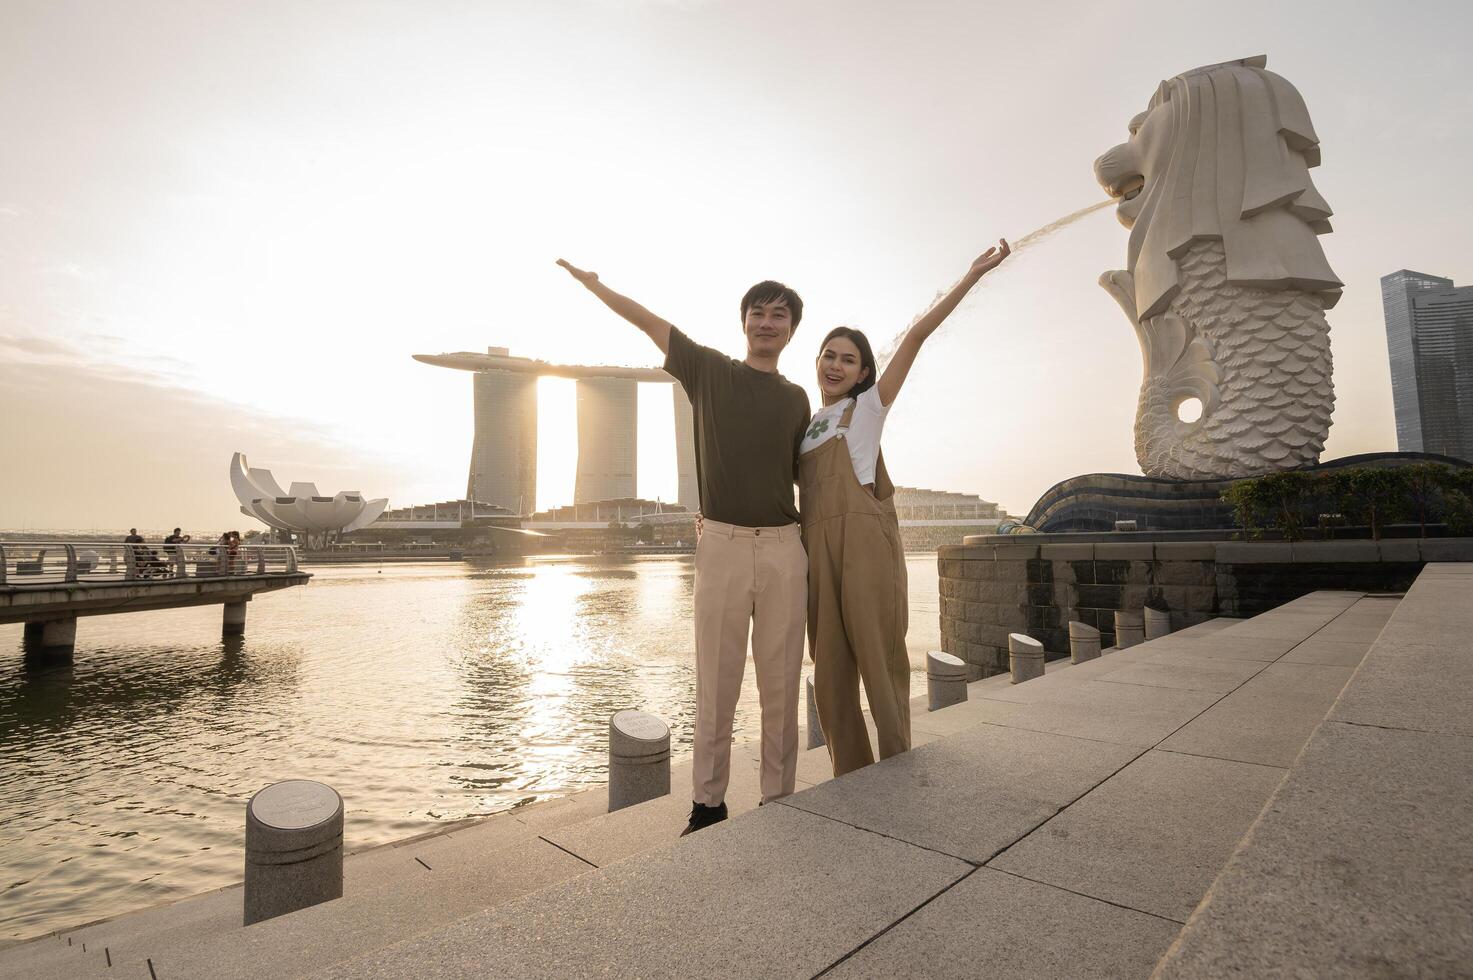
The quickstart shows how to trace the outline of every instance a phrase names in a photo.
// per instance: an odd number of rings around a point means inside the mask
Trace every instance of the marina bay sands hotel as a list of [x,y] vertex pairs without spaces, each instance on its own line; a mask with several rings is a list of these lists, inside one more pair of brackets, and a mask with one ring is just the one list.
[[523,517],[537,509],[537,378],[544,375],[576,379],[578,449],[574,504],[637,496],[637,394],[639,381],[668,384],[673,388],[679,503],[694,512],[698,507],[692,407],[683,390],[668,373],[657,369],[598,366],[570,366],[511,356],[506,348],[489,347],[485,354],[466,352],[414,356],[416,360],[435,366],[473,372],[474,436],[467,495],[470,500],[498,505]]

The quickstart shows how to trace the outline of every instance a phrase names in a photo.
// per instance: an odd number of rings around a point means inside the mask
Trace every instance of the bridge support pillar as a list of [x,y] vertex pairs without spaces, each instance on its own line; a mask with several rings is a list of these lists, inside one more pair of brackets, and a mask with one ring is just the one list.
[[250,599],[244,599],[239,601],[225,603],[223,607],[222,636],[243,636],[245,631],[247,603]]
[[40,647],[44,654],[70,656],[74,650],[77,625],[76,617],[66,619],[49,621],[42,624]]
[[41,622],[26,622],[24,626],[23,639],[23,648],[27,650],[37,649],[41,647],[45,623]]

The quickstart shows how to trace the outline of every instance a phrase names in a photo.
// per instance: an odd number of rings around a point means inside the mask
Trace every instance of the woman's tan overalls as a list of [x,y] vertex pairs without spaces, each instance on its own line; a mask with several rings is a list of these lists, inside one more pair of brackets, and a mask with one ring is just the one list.
[[808,639],[815,666],[814,684],[817,708],[836,776],[875,762],[860,707],[859,682],[862,678],[878,737],[881,759],[910,749],[909,684],[910,667],[905,644],[908,616],[906,568],[891,484],[881,455],[877,461],[874,495],[858,482],[845,437],[856,406],[852,401],[840,421],[835,436],[799,458],[803,538],[809,559]]

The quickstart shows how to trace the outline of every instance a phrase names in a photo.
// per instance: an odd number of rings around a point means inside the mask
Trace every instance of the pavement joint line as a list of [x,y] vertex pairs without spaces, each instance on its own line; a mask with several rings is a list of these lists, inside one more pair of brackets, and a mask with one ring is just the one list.
[[1133,764],[1155,747],[1143,748],[1120,766],[1106,775],[1075,798],[1062,806],[1058,807],[1055,811],[986,858],[982,865],[989,867],[996,860],[1021,842],[1027,839],[1074,805],[1088,796],[1105,783],[1117,776],[1124,769]]
[[980,869],[974,865],[968,871],[933,894],[909,911],[862,942],[813,976],[812,980],[817,980],[827,974],[933,902],[942,895],[970,877]]
[[[1159,690],[1171,690],[1198,693],[1214,693],[1209,690],[1205,691],[1197,688],[1176,688],[1153,684],[1148,684],[1126,681],[1109,680],[1108,676],[1092,680],[1096,683],[1110,683],[1122,686],[1130,686],[1141,687]],[[1261,663],[1262,667],[1246,679],[1250,679],[1255,676],[1268,666],[1270,662],[1250,661],[1234,661],[1240,663]]]
[[1121,909],[1131,911],[1181,926],[1185,926],[1185,921],[1109,900],[1098,896],[1068,888],[1055,883],[1034,878],[1001,868],[988,866],[987,870],[1019,879]]
[[1248,761],[1219,756],[1205,755],[1200,753],[1164,748],[1158,746],[1149,751],[1181,755],[1194,758],[1200,758],[1215,761],[1223,761],[1237,764],[1248,765],[1269,769],[1279,770],[1284,773],[1288,773],[1293,766],[1279,766],[1266,763]]
[[[1140,748],[1140,746],[1106,739],[1034,728],[1004,721],[980,721],[973,725],[955,732],[938,735],[938,741],[973,731],[982,726],[996,727],[1011,731],[1018,731],[1062,737],[1119,747]],[[1000,702],[1026,707],[1037,702]],[[1192,693],[1211,693],[1209,692],[1188,692]],[[929,731],[928,734],[938,734]]]
[[979,862],[954,854],[908,840],[904,838],[889,834],[864,826],[848,822],[824,813],[820,813],[787,803],[784,797],[771,802],[782,805],[801,813],[833,822],[858,831],[894,841],[954,860],[962,862],[974,868],[981,866]]
[[1435,735],[1467,739],[1473,737],[1462,733],[1433,731],[1428,729],[1410,728],[1352,721],[1338,718],[1334,719],[1327,718],[1326,722],[1387,731]]
[[558,844],[544,836],[539,835],[538,839],[571,856],[593,868],[597,869],[600,866],[571,850]]
[[416,856],[414,860],[427,870],[432,870],[431,866],[430,866],[424,861],[420,858]]
[[147,958],[146,963],[151,980],[158,980],[151,958]]

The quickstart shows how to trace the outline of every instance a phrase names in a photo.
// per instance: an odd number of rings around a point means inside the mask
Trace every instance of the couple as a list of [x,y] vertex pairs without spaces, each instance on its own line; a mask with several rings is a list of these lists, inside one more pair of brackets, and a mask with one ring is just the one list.
[[[817,707],[836,777],[874,762],[858,692],[862,678],[883,759],[907,751],[910,745],[906,570],[890,481],[880,455],[880,431],[920,347],[985,274],[1009,255],[1003,240],[975,260],[964,277],[908,330],[882,375],[864,333],[838,326],[825,337],[815,363],[824,406],[810,417],[807,394],[777,373],[778,359],[802,320],[803,304],[797,292],[774,280],[753,285],[739,304],[747,350],[742,362],[694,342],[672,325],[563,259],[557,262],[612,310],[647,334],[665,356],[664,369],[680,383],[692,402],[702,527],[695,555],[696,710],[692,807],[687,834],[725,819],[733,723],[750,638],[761,707],[761,795],[764,803],[794,792],[798,743],[798,703],[805,624],[814,662]],[[795,478],[801,488],[802,518],[793,498]]]

